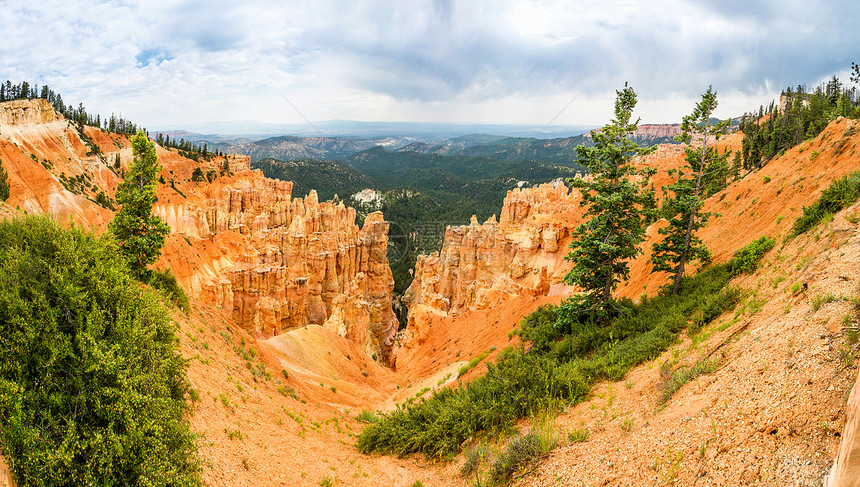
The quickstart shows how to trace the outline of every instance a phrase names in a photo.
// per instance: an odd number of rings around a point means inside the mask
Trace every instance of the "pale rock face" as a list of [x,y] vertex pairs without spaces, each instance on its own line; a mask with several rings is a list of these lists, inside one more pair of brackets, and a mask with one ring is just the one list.
[[54,111],[50,103],[43,99],[36,99],[32,100],[16,100],[0,103],[0,124],[13,126],[30,125],[53,122],[63,120],[63,116]]
[[564,259],[572,230],[578,224],[581,213],[579,193],[569,190],[561,180],[534,188],[514,189],[508,193],[498,223],[493,216],[481,225],[474,217],[468,226],[447,227],[441,251],[418,257],[413,282],[403,299],[409,307],[409,337],[405,346],[409,346],[409,340],[421,341],[424,332],[423,327],[429,316],[443,316],[493,307],[523,294],[546,295],[552,283],[558,282],[571,267]]

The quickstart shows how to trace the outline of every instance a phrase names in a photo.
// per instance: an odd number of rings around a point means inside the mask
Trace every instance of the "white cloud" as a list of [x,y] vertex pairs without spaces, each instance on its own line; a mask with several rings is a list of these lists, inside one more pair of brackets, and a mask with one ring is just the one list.
[[545,123],[575,97],[574,103],[557,118],[558,124],[601,124],[609,118],[615,90],[628,80],[639,93],[642,119],[649,122],[676,122],[710,84],[718,90],[727,117],[769,102],[784,86],[813,83],[848,68],[860,37],[854,5],[848,2],[670,0],[658,2],[623,0],[597,1],[431,0],[408,2],[387,1],[239,2],[222,0],[69,2],[5,0],[0,15],[5,47],[0,52],[0,77],[49,84],[69,101],[83,101],[88,108],[101,113],[118,112],[145,125],[251,119],[272,122],[302,122],[282,96],[286,96],[310,119],[414,120]]

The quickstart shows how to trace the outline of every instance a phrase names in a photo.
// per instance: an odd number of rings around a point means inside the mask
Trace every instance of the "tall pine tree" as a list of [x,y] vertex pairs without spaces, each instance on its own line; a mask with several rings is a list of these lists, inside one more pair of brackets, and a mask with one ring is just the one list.
[[565,258],[575,264],[564,278],[565,283],[581,287],[586,293],[578,298],[585,309],[607,312],[612,299],[612,292],[619,282],[629,277],[629,260],[641,253],[639,245],[644,239],[644,228],[647,215],[643,210],[653,198],[653,192],[645,189],[654,171],[650,169],[636,169],[632,163],[633,157],[648,154],[652,149],[641,147],[630,139],[640,120],[631,121],[632,113],[637,101],[636,92],[626,84],[624,89],[616,92],[615,118],[599,131],[592,132],[594,146],[576,146],[577,162],[589,168],[590,178],[569,180],[572,186],[580,190],[582,197],[580,205],[587,208],[585,215],[586,220],[573,231],[570,251]]
[[125,175],[124,181],[119,184],[116,191],[116,202],[122,206],[108,226],[118,240],[121,251],[127,256],[131,270],[139,278],[145,281],[149,274],[148,265],[154,263],[160,254],[170,227],[157,216],[152,213],[152,205],[157,202],[156,191],[156,184],[161,167],[158,163],[155,146],[142,131],[132,138],[133,161]]
[[[696,260],[707,263],[710,259],[710,253],[695,233],[706,224],[711,214],[702,211],[703,197],[703,190],[708,177],[726,167],[729,151],[718,153],[713,143],[726,133],[729,127],[730,120],[711,125],[710,119],[718,103],[715,91],[710,86],[691,114],[683,118],[679,138],[689,143],[685,150],[686,167],[671,172],[677,177],[676,182],[663,188],[667,196],[664,202],[664,213],[669,215],[669,225],[660,229],[659,233],[665,236],[662,242],[653,244],[653,253],[651,258],[654,272],[662,271],[674,273],[672,293],[677,294],[687,263]],[[695,145],[700,140],[701,146]]]

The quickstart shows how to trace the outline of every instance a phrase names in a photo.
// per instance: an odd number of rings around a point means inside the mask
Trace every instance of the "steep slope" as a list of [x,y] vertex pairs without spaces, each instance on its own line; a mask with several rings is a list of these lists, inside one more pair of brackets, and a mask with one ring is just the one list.
[[[860,243],[856,206],[839,214],[833,222],[770,252],[761,271],[734,283],[747,291],[744,307],[665,353],[662,357],[631,372],[624,384],[603,384],[593,398],[556,420],[562,430],[587,427],[593,434],[588,443],[566,446],[541,465],[538,475],[523,485],[582,485],[653,485],[674,481],[687,485],[753,485],[820,481],[833,463],[846,415],[846,400],[856,373],[852,364],[857,348],[842,335],[842,325],[857,320],[849,301],[857,298]],[[810,205],[831,182],[859,168],[855,155],[860,145],[855,120],[835,120],[820,136],[797,147],[736,182],[707,201],[704,209],[718,213],[701,235],[719,263],[727,261],[735,251],[761,235],[784,236],[805,205]],[[441,364],[464,361],[509,343],[507,336],[516,319],[546,302],[558,302],[563,296],[521,296],[501,300],[482,310],[461,306],[454,317],[443,299],[427,300],[415,310],[428,317],[411,332],[426,339],[407,339],[397,354],[398,369],[418,374],[428,372],[426,362]],[[693,363],[705,356],[719,359],[722,368],[680,391],[665,407],[657,403],[661,385],[660,363],[675,367]],[[450,256],[468,255],[465,259],[450,258],[440,276],[472,276],[481,263],[493,261],[485,246],[471,242],[464,250],[461,233],[481,235],[478,224],[450,232],[446,245]],[[631,278],[618,293],[636,299],[643,293],[654,294],[669,276],[651,275],[647,252],[631,263]],[[669,147],[645,161],[662,170],[680,165],[684,153]],[[476,280],[474,286],[448,293],[452,296],[486,296],[494,285]],[[422,288],[434,290],[441,280],[430,271]],[[649,229],[645,249],[656,239],[660,221]],[[733,135],[720,142],[727,147],[739,147],[740,135]],[[439,255],[422,258],[424,262],[441,262]],[[500,225],[484,224],[483,232]],[[481,372],[477,366],[465,378]]]
[[[588,442],[560,447],[535,472],[517,485],[579,485],[583,482],[604,485],[656,485],[664,483],[692,485],[819,485],[835,460],[846,418],[846,403],[857,373],[855,363],[857,347],[843,332],[843,327],[857,319],[853,303],[858,297],[858,273],[860,269],[860,233],[855,218],[860,206],[855,204],[812,233],[778,246],[766,256],[758,273],[734,282],[748,293],[742,306],[692,337],[684,337],[678,345],[655,360],[630,372],[623,383],[604,384],[594,392],[594,399],[577,406],[558,418],[555,425],[563,430],[586,428],[592,433]],[[715,360],[721,365],[714,373],[692,380],[663,405],[659,399],[666,380],[663,371],[691,365],[704,358]]]

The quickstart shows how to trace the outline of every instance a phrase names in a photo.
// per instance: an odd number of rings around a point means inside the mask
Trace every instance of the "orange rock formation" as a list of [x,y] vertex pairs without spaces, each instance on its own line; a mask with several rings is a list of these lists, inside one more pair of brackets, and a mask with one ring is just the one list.
[[[353,340],[370,355],[387,361],[398,325],[390,304],[393,280],[386,255],[388,225],[380,214],[369,215],[362,230],[355,225],[355,211],[340,203],[318,202],[314,191],[304,200],[291,198],[292,183],[265,179],[259,171],[251,171],[248,156],[227,156],[230,174],[222,174],[211,182],[191,182],[193,169],[221,171],[223,160],[196,162],[159,147],[163,182],[157,189],[158,202],[154,209],[173,229],[158,265],[170,267],[186,290],[206,303],[230,309],[235,322],[259,337],[270,337],[296,327],[317,323]],[[76,128],[42,100],[19,100],[0,104],[0,159],[10,176],[11,196],[7,204],[28,212],[49,213],[60,219],[104,229],[114,211],[94,202],[99,191],[111,197],[123,171],[133,158],[127,137],[105,133],[90,126],[83,131],[99,151],[86,144]],[[118,155],[121,166],[113,167]]]
[[506,196],[499,221],[493,216],[481,225],[474,217],[469,225],[447,227],[441,251],[418,257],[413,282],[404,295],[404,301],[409,305],[409,325],[410,335],[406,342],[407,347],[414,345],[413,341],[421,342],[429,331],[425,325],[431,316],[451,316],[465,312],[490,308],[523,295],[542,296],[550,293],[552,283],[558,283],[571,266],[562,258],[566,255],[571,230],[577,225],[581,211],[578,192],[570,191],[563,182],[558,181],[527,189],[514,189]]

